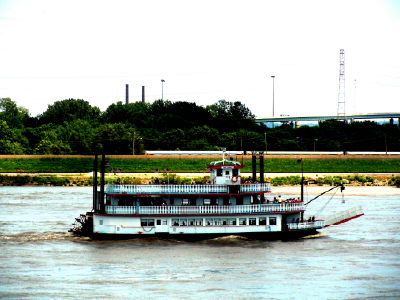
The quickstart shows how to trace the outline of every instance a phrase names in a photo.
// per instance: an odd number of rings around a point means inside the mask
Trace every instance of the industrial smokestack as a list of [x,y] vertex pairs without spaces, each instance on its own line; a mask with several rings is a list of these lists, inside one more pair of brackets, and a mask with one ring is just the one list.
[[142,102],[145,102],[145,86],[142,86]]
[[129,104],[129,86],[130,85],[126,84],[126,104]]

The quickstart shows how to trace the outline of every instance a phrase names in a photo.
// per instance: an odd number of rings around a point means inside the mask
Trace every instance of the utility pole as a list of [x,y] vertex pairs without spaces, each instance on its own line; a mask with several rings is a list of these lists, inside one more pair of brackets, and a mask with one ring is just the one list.
[[[271,77],[273,80],[273,112],[272,110],[273,114],[273,118],[274,116],[274,80],[275,76],[271,76]],[[274,121],[273,123],[273,129],[274,127]]]
[[135,131],[133,134],[133,154],[134,156],[134,151],[135,137]]
[[385,134],[385,142],[386,156],[387,154],[387,146],[386,133]]
[[166,81],[163,79],[161,79],[162,85],[162,101],[163,99],[163,83]]
[[267,153],[267,145],[266,132],[265,135],[265,141],[266,151],[266,155]]
[[129,86],[130,85],[126,84],[126,105],[129,104]]

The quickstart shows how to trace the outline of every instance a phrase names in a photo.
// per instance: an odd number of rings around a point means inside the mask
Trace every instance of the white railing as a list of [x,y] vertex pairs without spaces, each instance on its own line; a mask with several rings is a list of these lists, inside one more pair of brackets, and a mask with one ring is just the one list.
[[325,225],[328,226],[336,224],[341,224],[339,223],[345,222],[355,217],[363,215],[363,210],[361,206],[358,206],[350,208],[349,209],[335,214],[326,218],[325,221]]
[[226,214],[235,214],[258,213],[278,213],[283,212],[304,211],[304,203],[285,203],[281,204],[264,204],[242,205],[221,205],[185,206],[138,206],[140,207],[132,206],[111,206],[107,205],[104,211],[108,214],[137,214],[154,215],[152,214],[161,215],[174,215],[197,214],[211,215]]
[[292,223],[288,223],[288,228],[291,230],[298,230],[315,229],[319,229],[324,227],[324,221],[322,220],[317,220],[313,222],[306,222]]
[[248,184],[242,184],[240,187],[240,192],[244,193],[249,192],[270,192],[271,190],[271,185],[268,181],[268,183]]
[[[124,193],[129,194],[200,194],[228,193],[229,190],[227,185],[185,185],[170,185],[166,184],[158,185],[111,185],[110,184],[106,186],[106,193],[116,194],[120,194]],[[258,184],[248,184],[240,185],[240,193],[255,192],[271,192],[271,187],[270,183],[260,183]]]

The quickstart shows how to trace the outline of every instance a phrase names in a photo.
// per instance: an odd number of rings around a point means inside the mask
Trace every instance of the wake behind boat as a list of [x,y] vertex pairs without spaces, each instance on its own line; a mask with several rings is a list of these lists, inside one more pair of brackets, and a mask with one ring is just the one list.
[[[253,183],[242,182],[241,171],[243,163],[226,159],[224,150],[222,160],[211,162],[208,166],[210,177],[210,184],[181,185],[171,184],[154,184],[150,185],[138,184],[110,184],[105,187],[104,178],[106,163],[104,154],[102,155],[100,175],[100,192],[97,186],[97,172],[98,158],[96,154],[94,166],[93,210],[79,216],[73,224],[74,226],[70,231],[76,234],[92,237],[97,239],[118,238],[156,237],[182,239],[206,239],[224,236],[237,235],[255,239],[287,239],[316,234],[318,229],[343,222],[362,215],[361,207],[357,208],[350,212],[335,215],[327,225],[324,220],[311,217],[304,221],[304,214],[307,204],[303,200],[303,191],[298,199],[291,199],[284,201],[279,197],[274,202],[266,199],[271,190],[271,184],[265,181],[262,167],[260,171],[260,182],[255,182],[256,168],[255,156],[253,156]],[[260,156],[260,166],[263,165],[263,156]]]

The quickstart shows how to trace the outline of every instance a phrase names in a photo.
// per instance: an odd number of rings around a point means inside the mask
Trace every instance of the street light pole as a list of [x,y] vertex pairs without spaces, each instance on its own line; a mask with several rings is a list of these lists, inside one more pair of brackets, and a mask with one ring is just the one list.
[[[273,118],[274,116],[274,80],[275,76],[271,76],[271,77],[273,80]],[[274,127],[274,121],[273,123],[273,129]]]
[[166,81],[163,79],[161,79],[162,85],[162,101],[163,99],[163,83]]

